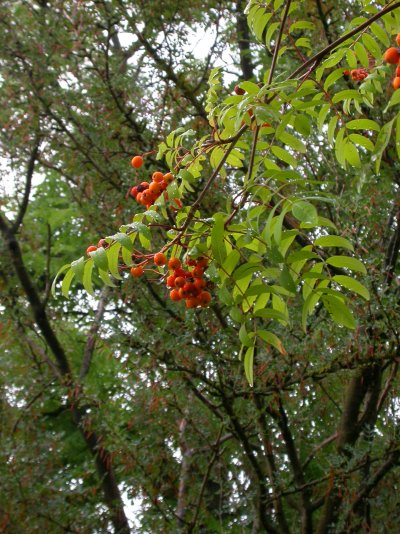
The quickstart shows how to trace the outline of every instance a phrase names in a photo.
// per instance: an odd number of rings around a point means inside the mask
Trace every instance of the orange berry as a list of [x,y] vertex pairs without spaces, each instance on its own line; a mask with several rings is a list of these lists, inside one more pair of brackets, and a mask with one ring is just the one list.
[[164,177],[163,173],[157,171],[153,173],[152,178],[153,182],[159,183],[163,181]]
[[395,77],[393,80],[392,84],[394,89],[396,90],[400,88],[400,77]]
[[144,204],[148,204],[150,205],[154,202],[155,198],[154,194],[148,189],[142,193],[142,201]]
[[203,276],[204,271],[202,267],[201,266],[197,266],[191,271],[191,276],[192,274],[193,278],[202,278]]
[[203,289],[206,285],[206,281],[204,279],[200,278],[196,278],[194,281],[194,286],[199,290]]
[[195,266],[197,265],[197,261],[193,259],[189,258],[191,257],[186,257],[186,264],[189,266]]
[[396,64],[399,62],[400,58],[400,54],[399,49],[394,47],[390,47],[385,51],[384,55],[384,59],[387,63],[392,64]]
[[169,294],[171,300],[176,301],[182,300],[181,299],[180,291],[176,289],[173,289]]
[[139,204],[143,203],[142,202],[142,199],[143,193],[139,192],[138,194],[137,192],[136,199]]
[[135,196],[137,196],[139,192],[138,193],[138,188],[135,186],[130,189],[130,195],[135,198],[137,197]]
[[133,167],[137,169],[140,168],[143,164],[144,161],[142,157],[140,156],[134,156],[131,161],[132,168]]
[[211,294],[207,291],[202,291],[198,297],[199,303],[202,307],[207,307],[211,300]]
[[175,257],[173,257],[169,259],[168,263],[168,267],[170,270],[174,270],[179,268],[181,265],[181,263],[179,259]]
[[190,309],[193,308],[197,307],[199,305],[198,298],[196,297],[190,297],[185,300],[186,308]]
[[164,253],[160,252],[159,252],[155,254],[153,259],[154,263],[158,266],[162,266],[166,264],[167,263],[167,259]]
[[184,286],[186,282],[185,278],[181,276],[179,276],[175,278],[175,287],[180,288]]
[[400,67],[399,65],[396,69],[395,73],[396,77],[399,76],[400,76]]
[[97,247],[94,245],[89,246],[86,250],[86,252],[89,256],[89,253],[93,252],[97,250]]
[[142,189],[143,192],[146,189],[148,189],[150,184],[148,183],[150,182],[145,181],[143,183],[142,181],[140,185]]
[[132,267],[130,270],[131,275],[136,278],[141,276],[143,274],[144,270],[143,266],[142,265],[138,265],[140,266]]
[[396,38],[396,42],[399,47],[400,45],[400,33],[398,34],[397,34]]
[[180,296],[183,298],[189,298],[191,295],[191,284],[187,283],[185,283],[185,285],[179,289]]
[[203,267],[201,268],[206,269],[208,265],[208,258],[204,257],[200,257],[196,259],[196,265],[199,267]]
[[163,180],[166,184],[170,184],[174,179],[174,176],[170,173],[168,173],[163,176]]
[[171,275],[167,277],[166,281],[166,285],[169,287],[173,288],[175,287],[175,283],[176,277],[175,275]]
[[152,182],[149,186],[149,189],[153,194],[158,196],[161,192],[162,191],[161,188],[160,184],[156,182]]

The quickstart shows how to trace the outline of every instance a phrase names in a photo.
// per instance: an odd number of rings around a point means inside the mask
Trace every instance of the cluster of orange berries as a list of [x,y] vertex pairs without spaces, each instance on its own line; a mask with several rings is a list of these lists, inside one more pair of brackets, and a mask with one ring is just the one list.
[[[166,189],[170,183],[174,180],[174,176],[170,173],[163,174],[162,172],[157,171],[153,173],[151,183],[144,181],[138,185],[131,188],[129,192],[132,197],[140,204],[146,206],[147,209],[154,204],[157,199]],[[140,156],[134,156],[131,161],[131,166],[137,169],[143,165],[143,158]],[[179,207],[181,207],[181,203],[179,199],[175,199],[175,201]]]
[[367,69],[363,68],[356,68],[358,69],[346,70],[342,73],[345,77],[350,76],[355,81],[362,81],[367,77],[369,73],[368,73]]
[[[206,289],[207,283],[204,277],[204,273],[208,266],[208,261],[206,257],[201,257],[195,260],[187,259],[186,263],[188,267],[193,267],[192,270],[185,270],[178,258],[172,257],[168,261],[164,253],[159,252],[154,255],[153,260],[154,264],[158,266],[163,266],[168,265],[169,271],[173,271],[166,278],[166,285],[170,290],[169,296],[172,301],[178,301],[185,300],[186,308],[207,307],[211,301],[211,295]],[[142,275],[144,271],[144,264],[130,268],[131,275],[136,278]]]
[[[400,88],[400,48],[391,47],[385,51],[384,58],[385,61],[390,64],[397,65],[394,78],[392,82],[393,88],[396,90]],[[400,33],[396,37],[396,44],[400,47]]]

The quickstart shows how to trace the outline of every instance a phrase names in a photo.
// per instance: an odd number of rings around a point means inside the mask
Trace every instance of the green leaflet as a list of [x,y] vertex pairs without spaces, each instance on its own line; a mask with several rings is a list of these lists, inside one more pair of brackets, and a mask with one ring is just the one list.
[[81,282],[83,277],[84,268],[85,262],[85,258],[83,255],[82,257],[75,261],[71,262],[71,267],[78,281]]
[[55,291],[56,287],[56,284],[60,275],[64,272],[69,268],[71,267],[71,264],[64,264],[59,270],[54,278],[51,288],[51,292],[54,298],[56,295]]
[[71,268],[66,274],[64,277],[61,287],[61,291],[63,296],[67,298],[68,296],[69,291],[71,283],[75,275],[75,273]]
[[358,281],[350,277],[343,275],[334,275],[333,280],[342,286],[356,293],[361,296],[366,300],[370,300],[370,295],[368,289],[362,284]]
[[106,252],[104,248],[103,247],[99,247],[96,251],[90,253],[90,257],[92,258],[94,263],[98,268],[104,270],[102,271],[107,271],[108,269],[108,261]]
[[326,263],[335,267],[344,268],[355,271],[360,272],[364,274],[368,274],[367,273],[366,269],[363,263],[359,260],[355,258],[347,256],[332,256],[326,260]]
[[109,270],[113,277],[117,279],[122,280],[122,276],[120,275],[118,267],[119,263],[119,254],[121,247],[120,243],[117,242],[107,249],[108,265]]
[[353,245],[346,239],[340,236],[331,235],[327,236],[322,236],[318,238],[314,241],[314,246],[325,247],[338,247],[348,249],[354,251]]
[[93,259],[89,259],[86,263],[85,265],[83,277],[83,285],[85,289],[89,294],[93,296],[94,294],[92,279],[92,274],[94,263],[93,264]]
[[281,340],[273,333],[269,331],[263,330],[258,330],[257,332],[257,336],[261,338],[262,340],[275,347],[282,355],[286,355],[287,353],[285,349]]
[[110,287],[117,287],[112,281],[108,272],[101,269],[98,269],[99,275],[102,280],[105,284],[106,285]]
[[294,216],[297,219],[302,222],[310,224],[316,224],[318,219],[318,214],[315,206],[308,202],[300,200],[295,202],[292,207],[292,212]]
[[355,329],[356,323],[354,317],[349,309],[340,298],[330,295],[323,295],[322,300],[324,306],[328,311],[335,322],[340,325],[346,327],[350,329]]
[[246,377],[251,388],[252,387],[253,387],[254,378],[253,377],[253,370],[254,356],[255,348],[256,347],[252,346],[248,348],[247,349],[244,358],[244,368]]
[[222,265],[227,255],[224,241],[225,231],[225,217],[222,213],[218,213],[213,216],[215,222],[211,231],[211,247],[214,258],[218,265]]

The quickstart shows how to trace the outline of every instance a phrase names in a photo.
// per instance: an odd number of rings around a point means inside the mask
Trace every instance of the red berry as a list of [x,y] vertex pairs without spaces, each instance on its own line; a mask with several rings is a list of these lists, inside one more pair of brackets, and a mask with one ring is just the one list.
[[166,285],[169,287],[173,288],[175,287],[175,283],[176,277],[175,275],[171,275],[167,277],[166,281]]
[[244,95],[246,91],[238,86],[239,85],[235,85],[234,90],[234,92],[238,95]]
[[176,301],[182,300],[181,299],[180,291],[176,289],[173,289],[169,294],[171,300]]
[[192,277],[195,278],[202,278],[204,273],[204,272],[203,268],[197,265],[191,272]]
[[135,186],[130,189],[130,195],[135,198],[136,198],[136,197],[138,193],[139,192],[137,187]]
[[392,84],[394,89],[396,90],[400,88],[400,77],[395,77],[393,80]]
[[195,287],[199,290],[203,289],[206,285],[206,281],[204,279],[200,278],[196,278],[194,281],[194,283]]
[[86,252],[88,255],[92,252],[93,252],[97,250],[97,247],[93,245],[89,246],[86,250]]
[[107,243],[105,239],[100,239],[97,245],[98,248],[103,247],[103,248],[107,247],[108,244]]
[[202,307],[207,307],[211,300],[211,298],[212,298],[210,293],[206,291],[202,291],[199,296],[198,298],[199,302]]
[[196,297],[190,297],[185,300],[186,308],[190,309],[193,308],[197,307],[199,305],[198,298]]
[[144,161],[142,157],[140,156],[134,156],[131,161],[132,168],[133,167],[137,169],[140,168],[143,164]]
[[188,257],[186,257],[186,264],[189,266],[196,266],[197,264],[196,260],[192,259],[191,259]]
[[143,266],[142,265],[138,265],[140,266],[132,267],[130,270],[131,275],[136,278],[137,277],[139,277],[143,274],[144,270]]
[[184,286],[186,282],[186,279],[184,277],[180,276],[175,278],[175,287],[180,288]]
[[179,259],[175,257],[173,257],[169,259],[168,263],[168,267],[170,270],[174,270],[179,268],[181,265],[181,263]]
[[196,259],[196,265],[199,267],[203,267],[201,268],[206,269],[208,265],[208,258],[204,257],[200,257]]
[[153,259],[154,263],[158,266],[162,266],[166,264],[167,263],[167,259],[164,253],[160,252],[159,252],[155,254]]

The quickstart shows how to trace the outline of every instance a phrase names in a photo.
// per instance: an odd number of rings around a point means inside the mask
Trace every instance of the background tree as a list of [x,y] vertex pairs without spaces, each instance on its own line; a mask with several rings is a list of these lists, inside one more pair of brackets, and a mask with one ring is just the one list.
[[[4,1],[0,8],[1,42],[1,156],[4,187],[0,218],[1,350],[1,529],[5,532],[341,532],[396,531],[398,523],[398,404],[396,394],[399,351],[398,260],[400,237],[397,93],[391,98],[392,69],[380,59],[400,28],[398,2],[389,2],[382,14],[383,2],[250,2],[245,20],[243,2],[67,2]],[[111,236],[145,210],[126,194],[130,187],[157,170],[168,171],[191,148],[203,167],[179,176],[184,209],[167,211],[171,225],[194,205],[201,208],[201,220],[194,220],[198,251],[209,251],[214,260],[206,275],[215,285],[210,309],[186,311],[168,300],[165,285],[143,277],[103,289],[104,281],[93,276],[96,300],[87,295],[82,283],[72,284],[68,299],[51,297],[51,283],[59,267],[80,257],[97,237]],[[172,129],[194,130],[161,159],[156,161],[157,149]],[[142,230],[142,245],[151,230],[153,253],[173,238],[164,225]],[[190,47],[206,33],[212,36],[208,53],[198,60]],[[343,75],[345,69],[368,68],[368,77],[361,83]],[[124,500],[134,499],[139,510],[135,525],[129,524]],[[145,168],[137,172],[128,165],[132,155],[146,153]],[[209,73],[230,54],[225,83],[219,72]],[[231,128],[241,132],[231,146],[221,141]],[[239,253],[229,268],[227,239]],[[228,95],[239,80],[246,95]],[[228,149],[232,151],[224,172],[219,166]],[[346,268],[362,271],[358,281]],[[245,375],[239,351],[247,362]],[[346,29],[355,35],[341,39]]]

